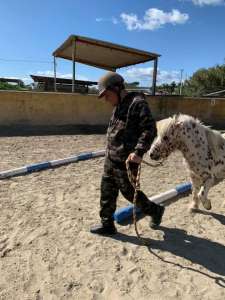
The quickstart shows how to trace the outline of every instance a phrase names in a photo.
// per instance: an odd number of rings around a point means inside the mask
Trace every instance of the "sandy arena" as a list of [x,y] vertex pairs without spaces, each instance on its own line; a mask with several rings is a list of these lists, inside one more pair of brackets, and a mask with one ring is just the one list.
[[[100,183],[104,158],[98,158],[36,173],[0,181],[0,299],[9,300],[57,300],[61,299],[126,300],[130,299],[143,300],[191,299],[198,300],[224,300],[225,296],[225,181],[212,189],[209,195],[212,200],[213,209],[209,213],[204,210],[200,213],[192,215],[187,211],[191,196],[181,199],[167,208],[159,231],[153,231],[148,226],[148,216],[137,223],[139,230],[150,246],[144,246],[136,237],[133,225],[117,226],[119,233],[112,238],[93,235],[89,233],[89,227],[99,221],[98,211],[99,205]],[[105,135],[54,135],[56,136],[0,137],[0,171],[42,161],[62,158],[80,152],[104,149]],[[162,192],[188,180],[187,174],[180,154],[174,154],[162,166],[154,169],[144,165],[142,169],[142,189],[149,196]],[[128,202],[120,196],[117,207],[125,206]]]

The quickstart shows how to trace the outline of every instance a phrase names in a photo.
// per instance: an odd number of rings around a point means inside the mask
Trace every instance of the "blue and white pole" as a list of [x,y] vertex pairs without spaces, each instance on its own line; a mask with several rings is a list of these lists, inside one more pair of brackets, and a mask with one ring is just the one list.
[[[184,183],[178,185],[174,188],[165,192],[149,198],[149,200],[159,205],[166,206],[170,204],[173,199],[175,200],[173,202],[177,201],[180,198],[177,196],[181,196],[185,194],[190,193],[192,188],[192,184],[190,183]],[[118,209],[114,214],[114,219],[118,224],[122,224],[133,217],[133,205],[128,205],[128,206]],[[143,215],[143,214],[139,208],[136,208],[136,212],[137,216]]]
[[[0,179],[4,179],[16,176],[27,174],[38,171],[72,163],[98,157],[101,157],[105,156],[105,150],[101,150],[99,151],[91,152],[87,152],[65,158],[57,160],[53,160],[25,166],[18,168],[0,172]],[[154,202],[157,204],[165,206],[169,205],[173,199],[180,195],[181,196],[188,192],[191,192],[192,187],[191,183],[186,183],[178,185],[173,189],[169,190],[163,193],[157,195],[150,198],[150,201]],[[129,205],[129,206],[118,209],[114,214],[114,219],[117,223],[121,224],[125,221],[129,219],[133,216],[133,205]],[[142,213],[140,209],[136,208],[137,215],[141,215]]]
[[105,150],[101,150],[99,151],[91,152],[87,152],[76,155],[61,159],[57,160],[53,160],[25,166],[18,168],[0,172],[0,179],[10,178],[10,177],[22,175],[51,168],[63,165],[80,161],[87,160],[93,158],[105,156]]

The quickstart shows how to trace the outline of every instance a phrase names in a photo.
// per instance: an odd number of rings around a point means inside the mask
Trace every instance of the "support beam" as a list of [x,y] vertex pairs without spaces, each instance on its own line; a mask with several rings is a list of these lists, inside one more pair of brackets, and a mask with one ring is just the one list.
[[57,92],[56,78],[56,58],[54,55],[54,91]]
[[75,91],[75,61],[76,47],[75,38],[73,39],[72,50],[72,54],[73,70],[72,85],[72,93],[76,92]]
[[154,61],[153,77],[152,78],[152,95],[155,95],[156,89],[157,72],[158,60],[158,59],[157,57]]

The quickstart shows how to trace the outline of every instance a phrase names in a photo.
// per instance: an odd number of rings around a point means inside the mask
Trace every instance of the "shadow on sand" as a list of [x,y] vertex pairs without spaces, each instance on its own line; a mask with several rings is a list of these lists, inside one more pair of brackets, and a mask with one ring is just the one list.
[[[135,236],[129,236],[120,232],[111,238],[124,242],[128,242],[136,245],[143,246],[147,247],[150,253],[152,254],[162,261],[173,265],[178,267],[199,273],[215,280],[215,283],[225,288],[225,246],[217,242],[216,242],[192,235],[188,235],[186,231],[181,229],[173,228],[167,228],[163,226],[159,226],[159,230],[163,231],[164,235],[164,240],[162,241],[155,240],[148,238],[143,237],[143,242]],[[181,265],[181,264],[166,260],[152,250],[158,250],[168,252],[172,254],[186,259],[205,268],[209,271],[220,276],[213,276],[197,269],[190,267]],[[225,216],[214,213],[202,212],[204,214],[210,215],[225,225]]]
[[201,214],[211,216],[218,221],[223,225],[225,225],[225,216],[223,215],[211,212],[199,210],[198,213]]

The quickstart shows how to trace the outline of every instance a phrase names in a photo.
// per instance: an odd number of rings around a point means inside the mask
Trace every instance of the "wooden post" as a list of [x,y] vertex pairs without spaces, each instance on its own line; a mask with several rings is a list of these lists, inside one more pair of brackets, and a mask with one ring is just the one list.
[[57,92],[56,79],[56,58],[54,55],[54,91]]
[[154,67],[152,81],[152,95],[155,95],[156,89],[157,72],[158,60],[158,58],[155,58],[154,63]]
[[73,39],[72,50],[72,56],[73,66],[73,70],[72,85],[72,93],[76,92],[75,91],[75,61],[76,47],[75,38]]
[[182,85],[183,73],[183,69],[179,70],[181,71],[180,84],[180,95],[182,95]]

